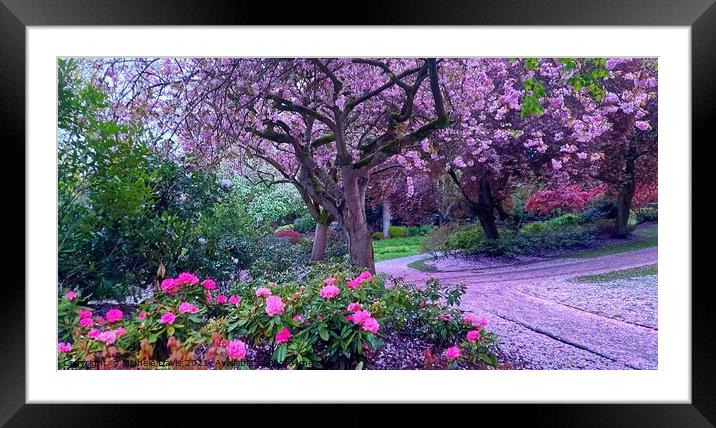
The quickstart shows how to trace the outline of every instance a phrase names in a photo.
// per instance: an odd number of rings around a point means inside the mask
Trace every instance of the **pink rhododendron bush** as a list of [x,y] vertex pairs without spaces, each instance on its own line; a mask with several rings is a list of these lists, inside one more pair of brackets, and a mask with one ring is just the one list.
[[163,279],[154,295],[134,308],[115,308],[96,310],[83,306],[83,296],[73,291],[63,294],[59,301],[58,364],[62,369],[142,369],[165,368],[198,369],[314,368],[331,369],[390,368],[371,365],[380,356],[385,340],[403,337],[424,342],[425,366],[416,368],[488,368],[497,366],[494,344],[496,335],[486,330],[486,322],[472,314],[463,313],[458,307],[465,287],[445,287],[432,278],[424,284],[415,285],[339,265],[316,264],[301,280],[286,283],[242,282],[223,287],[210,278],[201,278],[189,272]]

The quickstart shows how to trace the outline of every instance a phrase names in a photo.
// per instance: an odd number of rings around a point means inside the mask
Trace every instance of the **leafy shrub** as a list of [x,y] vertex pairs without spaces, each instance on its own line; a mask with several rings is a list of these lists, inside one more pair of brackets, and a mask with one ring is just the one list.
[[545,225],[549,227],[557,227],[571,225],[575,225],[579,224],[583,222],[582,216],[578,214],[571,213],[567,213],[550,219],[545,221]]
[[389,237],[392,238],[397,238],[406,237],[408,234],[408,230],[406,227],[400,226],[390,226],[389,229]]
[[612,219],[616,218],[617,212],[617,207],[614,201],[606,196],[602,196],[592,200],[581,213],[583,221],[588,222],[592,222],[596,220],[607,219]]
[[293,225],[293,229],[301,233],[307,233],[315,230],[316,224],[312,217],[301,217],[294,220]]
[[374,240],[379,240],[383,239],[384,236],[382,232],[373,232],[372,235],[371,235]]
[[289,239],[283,238],[276,236],[267,235],[259,239],[252,248],[251,257],[253,261],[249,268],[250,273],[253,277],[273,281],[280,281],[301,275],[305,270],[310,258],[311,249],[310,242],[304,241],[300,241],[296,244],[291,244]]
[[162,363],[162,368],[215,369],[263,367],[280,368],[323,368],[344,369],[361,368],[382,347],[384,335],[396,331],[430,340],[438,347],[458,348],[459,358],[447,357],[447,364],[455,366],[460,359],[476,364],[495,366],[497,362],[491,346],[495,339],[494,334],[487,331],[485,322],[460,310],[458,305],[466,287],[443,287],[435,280],[429,280],[423,287],[398,282],[386,287],[385,277],[357,271],[346,265],[319,264],[313,267],[300,282],[269,283],[254,281],[238,283],[226,290],[219,290],[212,279],[201,279],[187,272],[164,280],[159,291],[133,311],[122,311],[115,307],[102,314],[96,314],[79,304],[79,296],[60,296],[59,368],[129,368],[129,361],[138,361],[138,368],[157,368],[157,363]]
[[658,208],[641,208],[636,211],[636,223],[639,224],[646,222],[653,221],[658,221]]
[[416,236],[425,235],[431,231],[432,227],[428,225],[421,225],[419,226],[412,226],[408,227],[408,236]]
[[276,227],[275,232],[289,231],[293,231],[294,229],[294,228],[293,224],[286,224],[288,225],[283,225]]

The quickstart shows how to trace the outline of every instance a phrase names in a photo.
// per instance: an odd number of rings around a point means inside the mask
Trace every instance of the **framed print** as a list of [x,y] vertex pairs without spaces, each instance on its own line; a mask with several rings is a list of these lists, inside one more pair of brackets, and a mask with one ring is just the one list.
[[[186,404],[333,403],[335,411],[361,414],[364,404],[463,403],[518,420],[502,403],[529,408],[530,421],[546,425],[709,426],[714,422],[713,341],[710,289],[691,274],[707,267],[709,226],[694,223],[692,202],[709,194],[709,177],[697,177],[696,163],[709,159],[701,142],[712,110],[715,10],[711,2],[566,2],[487,5],[458,2],[413,4],[381,3],[380,12],[367,8],[335,21],[303,7],[254,4],[126,3],[70,1],[56,4],[2,0],[3,121],[10,161],[5,171],[16,242],[6,269],[2,421],[9,426],[114,424],[138,422],[137,404],[173,405],[170,412],[183,412]],[[294,409],[275,416],[296,423]]]

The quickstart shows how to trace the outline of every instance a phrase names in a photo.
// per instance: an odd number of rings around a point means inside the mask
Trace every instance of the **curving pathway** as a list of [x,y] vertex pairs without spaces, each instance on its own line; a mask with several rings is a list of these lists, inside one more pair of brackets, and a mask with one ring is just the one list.
[[468,287],[461,308],[486,317],[491,330],[499,335],[499,351],[518,367],[528,369],[656,369],[658,361],[656,303],[657,288],[655,276],[598,284],[581,284],[570,282],[570,278],[581,275],[596,274],[657,263],[657,247],[638,250],[587,259],[565,258],[533,258],[514,262],[468,261],[457,259],[445,259],[437,264],[441,272],[425,273],[409,268],[408,263],[429,257],[425,254],[379,262],[376,266],[378,272],[403,277],[408,281],[418,283],[433,275],[445,284],[465,283]]

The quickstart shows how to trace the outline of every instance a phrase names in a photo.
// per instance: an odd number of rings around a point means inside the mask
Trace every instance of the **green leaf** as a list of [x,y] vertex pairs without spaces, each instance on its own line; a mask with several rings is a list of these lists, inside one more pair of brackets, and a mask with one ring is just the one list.
[[175,327],[173,326],[169,326],[167,329],[167,334],[170,336],[174,335],[175,331]]
[[320,338],[324,341],[327,341],[329,338],[329,334],[327,330],[324,326],[321,326],[319,329],[319,334]]

